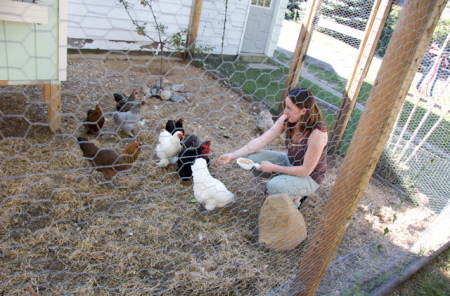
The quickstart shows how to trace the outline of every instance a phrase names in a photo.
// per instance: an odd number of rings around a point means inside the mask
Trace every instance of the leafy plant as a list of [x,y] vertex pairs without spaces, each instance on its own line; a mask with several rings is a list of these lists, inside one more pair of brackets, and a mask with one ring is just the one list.
[[288,4],[287,5],[287,10],[285,13],[285,19],[288,20],[292,20],[296,21],[302,18],[305,9],[303,4],[301,4],[306,2],[306,0],[289,0]]

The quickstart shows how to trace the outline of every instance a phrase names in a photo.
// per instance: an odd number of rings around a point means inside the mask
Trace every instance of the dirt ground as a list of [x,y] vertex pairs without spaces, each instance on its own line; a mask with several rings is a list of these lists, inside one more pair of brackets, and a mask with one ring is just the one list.
[[[308,239],[294,250],[281,253],[272,252],[254,240],[253,232],[256,227],[260,208],[264,200],[264,181],[255,178],[235,164],[220,167],[215,161],[220,154],[233,151],[261,133],[256,127],[256,115],[267,106],[227,86],[214,74],[181,61],[163,62],[165,84],[184,84],[186,102],[176,103],[148,97],[142,111],[143,124],[135,128],[136,139],[131,139],[117,130],[111,118],[116,106],[112,94],[118,91],[129,93],[144,86],[152,87],[158,82],[159,60],[135,61],[99,58],[68,58],[68,80],[62,83],[62,129],[55,134],[48,132],[46,106],[42,100],[42,86],[1,86],[0,91],[1,124],[0,155],[0,235],[1,273],[0,295],[22,294],[30,285],[42,295],[74,294],[79,295],[146,295],[265,295],[293,275],[319,219],[339,169],[340,160],[336,160],[330,168],[323,184],[302,210],[308,228]],[[237,197],[233,204],[209,213],[200,212],[198,204],[187,202],[193,197],[192,182],[180,180],[174,166],[158,167],[154,151],[159,133],[167,119],[185,118],[185,131],[212,141],[211,173],[223,182]],[[432,219],[433,213],[402,201],[397,192],[376,179],[372,179],[353,218],[336,258],[343,256],[382,236],[387,226],[396,248],[408,248]],[[144,142],[142,152],[132,169],[118,174],[110,184],[105,183],[102,174],[92,172],[75,139],[80,136],[87,137],[101,147],[122,149],[134,141]],[[102,104],[107,121],[100,136],[87,135],[82,124],[88,109]],[[279,140],[272,148],[283,149]]]

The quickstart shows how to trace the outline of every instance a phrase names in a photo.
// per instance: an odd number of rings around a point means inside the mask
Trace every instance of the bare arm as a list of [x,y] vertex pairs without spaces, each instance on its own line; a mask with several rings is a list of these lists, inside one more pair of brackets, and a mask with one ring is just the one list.
[[311,134],[308,140],[308,146],[302,166],[283,166],[272,164],[271,162],[265,161],[261,162],[261,166],[256,170],[277,173],[278,173],[296,176],[309,176],[317,165],[318,163],[324,148],[327,143],[328,139],[327,133],[316,129]]
[[218,163],[222,165],[231,163],[235,159],[242,156],[254,153],[258,151],[266,146],[284,132],[284,122],[287,116],[283,115],[274,123],[274,125],[262,135],[252,140],[247,144],[241,148],[231,153],[225,154],[219,157]]

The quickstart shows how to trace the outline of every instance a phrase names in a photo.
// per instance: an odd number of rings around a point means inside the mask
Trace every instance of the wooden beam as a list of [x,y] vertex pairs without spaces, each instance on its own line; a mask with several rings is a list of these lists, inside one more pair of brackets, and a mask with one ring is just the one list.
[[193,0],[189,29],[190,27],[190,30],[188,36],[187,44],[188,48],[188,51],[192,53],[192,50],[196,43],[201,15],[203,3],[203,0]]
[[308,7],[305,15],[303,18],[302,23],[297,42],[290,65],[290,69],[286,79],[285,88],[282,95],[281,99],[281,103],[279,106],[279,114],[283,113],[284,105],[284,100],[286,97],[288,92],[297,85],[304,63],[305,56],[310,42],[314,21],[316,14],[322,0],[309,0],[308,3]]
[[357,59],[352,73],[349,79],[338,111],[335,117],[334,125],[330,137],[330,146],[328,152],[329,156],[335,153],[339,146],[349,121],[365,78],[367,74],[377,46],[381,34],[392,4],[392,0],[376,0],[372,9],[365,32],[365,37],[361,42]]
[[448,0],[408,0],[403,8],[387,50],[357,129],[354,135],[346,157],[341,167],[316,230],[307,247],[306,252],[288,292],[289,295],[315,295],[318,288],[330,264],[333,259],[370,179],[392,129],[396,118],[400,111],[413,77],[410,73],[417,72],[419,63],[416,59],[421,58],[425,52],[426,46],[430,40],[430,34],[434,29]]
[[61,128],[61,115],[60,117],[61,109],[61,85],[59,81],[56,82],[52,81],[49,83],[44,85],[44,101],[48,103],[48,119],[50,130],[53,132],[55,132]]

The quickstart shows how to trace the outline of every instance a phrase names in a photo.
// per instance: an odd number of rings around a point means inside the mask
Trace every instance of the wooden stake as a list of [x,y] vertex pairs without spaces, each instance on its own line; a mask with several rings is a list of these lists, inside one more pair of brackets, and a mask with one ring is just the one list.
[[61,86],[60,82],[51,81],[47,84],[44,84],[44,101],[49,103],[48,106],[48,119],[50,130],[53,132],[55,132],[61,128],[61,119],[60,115],[61,111]]
[[310,242],[307,247],[306,252],[288,292],[289,295],[315,295],[322,280],[330,264],[333,259],[375,168],[412,81],[413,75],[418,69],[419,59],[424,54],[431,35],[448,0],[410,0],[405,3],[394,32],[359,124],[339,173],[336,179],[320,221]]

